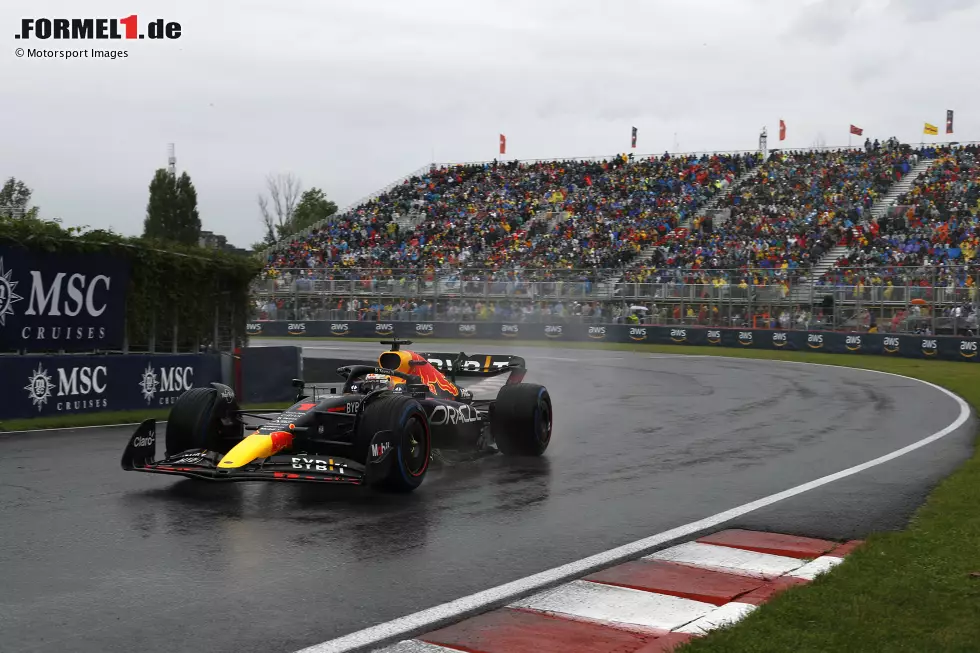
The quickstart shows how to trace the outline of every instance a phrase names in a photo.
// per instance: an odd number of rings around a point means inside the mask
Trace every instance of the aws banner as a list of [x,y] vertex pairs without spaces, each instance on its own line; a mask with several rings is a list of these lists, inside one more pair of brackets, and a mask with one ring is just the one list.
[[0,245],[0,351],[50,351],[54,350],[81,351],[121,349],[124,340],[125,318],[125,302],[129,277],[129,267],[127,262],[105,254],[51,254]]
[[191,387],[204,387],[221,380],[220,355],[175,354],[170,355],[44,356],[0,356],[0,394],[4,399],[0,404],[0,420],[74,413],[166,408],[173,404],[182,393]]

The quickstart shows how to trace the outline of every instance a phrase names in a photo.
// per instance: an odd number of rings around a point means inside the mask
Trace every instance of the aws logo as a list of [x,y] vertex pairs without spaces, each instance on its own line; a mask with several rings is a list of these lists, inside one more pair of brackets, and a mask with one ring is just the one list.
[[738,334],[738,341],[740,345],[747,346],[751,346],[753,343],[753,336],[752,332],[748,331],[740,331]]
[[345,323],[332,323],[330,327],[330,331],[331,335],[338,336],[345,336],[349,334],[349,324]]
[[517,337],[519,334],[519,325],[515,324],[502,324],[501,327],[501,334],[506,337]]
[[785,347],[788,343],[788,337],[787,333],[783,332],[774,332],[772,335],[772,341],[773,345],[779,348]]
[[824,345],[823,334],[810,333],[812,334],[808,334],[807,343],[810,348],[815,349],[821,349]]
[[934,356],[938,353],[938,344],[937,340],[933,339],[921,339],[921,345],[922,351],[924,355],[929,357]]
[[288,333],[291,335],[305,335],[306,331],[306,323],[288,323]]
[[890,354],[894,354],[899,352],[900,344],[900,339],[897,337],[885,337],[883,340],[883,347],[885,352]]
[[262,333],[262,325],[259,323],[248,323],[246,326],[246,331],[248,335],[258,335]]
[[631,327],[629,330],[629,336],[631,340],[638,341],[645,341],[647,338],[647,329],[639,327]]
[[419,323],[415,325],[415,332],[417,335],[426,337],[434,335],[434,325],[431,323]]
[[553,339],[562,337],[562,325],[545,325],[545,333],[546,337]]
[[861,337],[856,335],[846,336],[845,342],[845,346],[847,350],[855,352],[860,351],[862,344]]
[[970,341],[964,340],[960,342],[959,350],[961,355],[965,358],[973,358],[977,356],[978,346],[976,341]]
[[470,337],[475,336],[477,332],[477,328],[476,324],[458,324],[458,331],[459,335],[466,337]]
[[600,340],[605,339],[606,335],[606,327],[602,326],[590,326],[588,329],[588,337],[591,339],[595,339]]
[[670,333],[670,337],[673,342],[678,343],[682,343],[686,342],[687,334],[685,329],[671,329]]
[[375,332],[379,335],[393,335],[394,331],[394,326],[390,323],[375,323]]
[[711,344],[716,345],[721,343],[722,334],[720,330],[707,330],[707,341]]

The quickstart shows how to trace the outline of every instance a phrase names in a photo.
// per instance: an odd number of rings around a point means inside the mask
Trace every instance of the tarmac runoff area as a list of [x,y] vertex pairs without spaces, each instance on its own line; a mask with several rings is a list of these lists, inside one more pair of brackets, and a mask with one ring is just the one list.
[[[515,353],[528,359],[528,381],[548,385],[555,405],[554,441],[543,459],[488,458],[432,470],[420,490],[409,496],[382,495],[358,489],[268,484],[207,484],[122,472],[118,459],[133,427],[57,431],[0,436],[0,518],[6,526],[0,563],[0,626],[6,651],[169,651],[190,648],[212,651],[349,651],[401,646],[456,648],[473,618],[516,629],[510,618],[581,624],[620,622],[617,634],[646,629],[641,645],[621,650],[648,651],[745,611],[755,597],[829,565],[839,547],[872,531],[901,528],[932,487],[970,455],[976,424],[964,402],[940,389],[908,378],[845,368],[730,359],[573,350],[487,347],[478,353]],[[704,538],[724,531],[821,540],[826,552],[759,551]],[[306,356],[363,358],[381,351],[378,343],[307,343]],[[757,556],[734,567],[746,552],[779,558],[781,565],[760,567]],[[714,578],[707,586],[689,579]]]

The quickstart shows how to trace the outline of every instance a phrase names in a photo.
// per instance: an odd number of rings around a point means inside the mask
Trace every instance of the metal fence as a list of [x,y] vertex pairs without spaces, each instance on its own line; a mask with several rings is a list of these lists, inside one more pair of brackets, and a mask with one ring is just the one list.
[[423,273],[405,270],[348,270],[340,274],[324,270],[284,270],[281,276],[256,283],[252,319],[319,320],[481,320],[617,322],[636,317],[645,324],[730,326],[901,332],[961,335],[976,330],[980,266],[951,267],[869,268],[837,269],[835,277],[845,282],[830,283],[826,278],[813,281],[781,270],[650,270],[651,278],[642,282],[610,281],[618,273],[604,270],[542,270],[498,271],[463,269]]

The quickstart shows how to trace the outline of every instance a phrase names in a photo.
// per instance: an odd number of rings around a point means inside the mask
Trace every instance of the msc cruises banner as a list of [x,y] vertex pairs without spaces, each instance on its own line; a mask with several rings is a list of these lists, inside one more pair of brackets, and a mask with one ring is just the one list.
[[49,351],[53,350],[82,351],[120,349],[123,343],[125,323],[125,302],[130,268],[126,261],[104,254],[53,254],[0,245],[0,351]]
[[411,339],[420,349],[426,339],[530,340],[577,341],[694,345],[757,349],[809,351],[844,354],[868,354],[957,361],[978,361],[979,339],[966,337],[906,335],[693,327],[673,327],[615,324],[597,325],[561,323],[420,322],[322,321],[295,322],[262,321],[249,323],[247,329],[249,336],[287,338],[317,337],[341,340],[345,338],[389,338],[393,336]]
[[222,382],[220,356],[216,354],[166,354],[162,355],[113,355],[95,356],[73,355],[51,356],[0,356],[0,395],[4,398],[0,405],[0,420],[77,413],[165,408],[171,406],[184,391],[193,387],[206,387],[213,382]]

